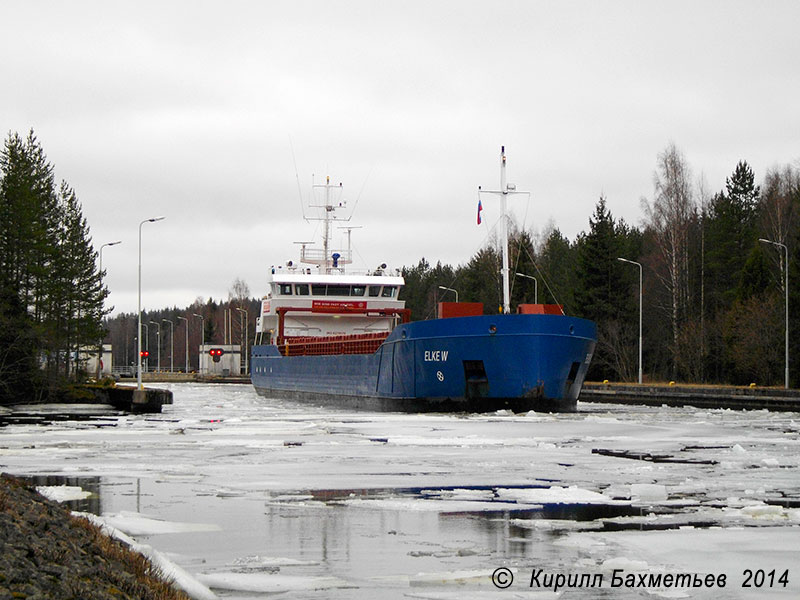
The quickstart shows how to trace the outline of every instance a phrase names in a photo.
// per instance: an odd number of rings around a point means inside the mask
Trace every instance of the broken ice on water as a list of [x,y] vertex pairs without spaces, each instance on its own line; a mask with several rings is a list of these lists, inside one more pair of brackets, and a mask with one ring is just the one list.
[[[516,579],[504,597],[596,598],[598,590],[572,589],[563,592],[529,587],[532,569],[553,573],[602,575],[606,589],[613,573],[727,573],[726,598],[787,598],[800,596],[800,476],[800,415],[792,413],[582,404],[574,414],[409,414],[342,411],[260,398],[246,385],[173,384],[174,402],[159,415],[123,415],[81,410],[80,418],[11,423],[0,429],[0,464],[3,471],[27,477],[44,495],[95,516],[110,529],[147,549],[195,597],[251,598],[281,592],[288,598],[496,598],[492,575],[496,568],[508,567]],[[789,571],[788,585],[742,588],[746,571]],[[622,590],[664,597],[720,597],[720,590]]]

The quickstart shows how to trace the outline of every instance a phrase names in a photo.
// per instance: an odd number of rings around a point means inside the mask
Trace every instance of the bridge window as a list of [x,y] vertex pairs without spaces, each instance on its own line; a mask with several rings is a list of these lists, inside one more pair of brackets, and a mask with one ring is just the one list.
[[382,292],[381,296],[385,298],[391,298],[395,296],[396,288],[395,286],[384,286]]
[[309,295],[309,285],[307,284],[295,284],[295,291],[297,295]]
[[280,289],[280,294],[283,295],[292,295],[292,285],[290,284],[285,284],[285,283],[279,285]]
[[369,286],[368,291],[368,295],[371,297],[378,297],[380,294],[381,286]]
[[351,296],[364,296],[365,292],[365,287],[363,286],[353,286],[351,290]]
[[350,286],[346,285],[327,285],[327,296],[350,296]]

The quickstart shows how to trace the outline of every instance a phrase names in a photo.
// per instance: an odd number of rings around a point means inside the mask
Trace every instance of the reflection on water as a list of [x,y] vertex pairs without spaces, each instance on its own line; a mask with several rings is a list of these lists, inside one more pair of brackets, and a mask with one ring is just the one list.
[[36,487],[45,486],[68,486],[81,488],[83,491],[91,493],[88,497],[75,500],[68,500],[61,502],[61,505],[66,507],[73,511],[87,512],[98,515],[102,515],[101,482],[101,477],[91,476],[82,477],[78,476],[46,475],[36,475],[32,476],[20,477],[25,481]]
[[[537,508],[508,509],[509,502],[498,503],[498,509],[491,509],[492,486],[481,486],[437,489],[437,493],[455,491],[463,495],[474,491],[486,499],[487,510],[462,510],[456,501],[452,510],[415,510],[416,502],[428,500],[433,493],[425,488],[327,489],[299,491],[288,494],[204,493],[194,481],[148,480],[120,477],[89,477],[49,475],[25,478],[35,486],[78,486],[92,495],[85,499],[64,502],[70,509],[102,515],[155,514],[164,522],[218,523],[223,532],[198,531],[139,534],[136,538],[156,544],[161,551],[180,556],[204,557],[195,567],[202,571],[233,569],[237,572],[279,573],[310,577],[331,573],[357,583],[362,592],[388,586],[405,588],[416,575],[451,569],[482,570],[510,559],[557,565],[568,560],[571,552],[551,543],[559,535],[550,527],[541,531],[523,523],[536,520],[570,523],[586,523],[589,530],[596,519],[640,514],[641,509],[623,504],[544,504]],[[294,560],[298,565],[249,564],[252,557],[266,556]],[[375,506],[364,507],[353,501],[377,501]],[[388,508],[380,508],[380,501],[390,501]],[[529,486],[515,486],[517,490],[536,489]],[[329,597],[338,597],[336,590],[328,590]],[[354,597],[341,591],[342,597]]]

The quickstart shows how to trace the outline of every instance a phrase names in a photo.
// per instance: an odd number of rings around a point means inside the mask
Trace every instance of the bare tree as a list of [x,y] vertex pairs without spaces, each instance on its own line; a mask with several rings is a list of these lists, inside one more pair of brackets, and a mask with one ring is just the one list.
[[666,149],[658,155],[657,169],[654,175],[655,194],[652,204],[643,199],[643,207],[649,227],[653,230],[655,240],[665,268],[657,273],[668,291],[671,302],[670,312],[673,342],[672,352],[673,358],[673,370],[677,369],[680,325],[686,319],[689,295],[689,232],[694,212],[694,198],[691,185],[691,173],[683,155],[674,144],[670,143]]
[[638,375],[638,347],[636,342],[637,334],[636,326],[630,321],[611,320],[598,325],[598,350],[595,354],[601,366],[616,374],[622,380],[628,382],[636,382]]
[[243,280],[237,277],[234,281],[229,291],[229,301],[235,301],[239,308],[244,308],[249,302],[251,293],[248,284]]
[[[800,171],[787,164],[784,168],[769,170],[766,175],[762,195],[760,199],[761,227],[767,239],[789,246],[791,252],[791,245],[793,241],[793,233],[800,225],[800,215],[793,200],[796,190],[800,189]],[[783,273],[784,254],[780,252],[769,253],[773,260],[779,263],[779,273]],[[779,280],[780,290],[784,289],[784,280],[781,276]]]

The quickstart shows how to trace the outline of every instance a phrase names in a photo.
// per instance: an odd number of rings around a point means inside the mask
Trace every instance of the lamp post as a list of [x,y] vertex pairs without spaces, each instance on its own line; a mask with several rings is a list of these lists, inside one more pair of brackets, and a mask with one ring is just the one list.
[[249,341],[249,318],[247,309],[238,308],[238,306],[236,310],[245,315],[245,343],[241,345],[244,347],[245,367],[245,374],[249,373],[248,347]]
[[204,351],[204,317],[199,314],[193,313],[193,316],[201,319],[201,349],[198,356],[198,370],[202,375],[202,354]]
[[171,352],[170,355],[170,373],[174,372],[174,324],[172,320],[162,318],[162,322],[166,322],[170,323]]
[[151,324],[157,325],[157,372],[160,372],[160,344],[161,346],[160,337],[161,326],[160,322],[150,321]]
[[458,291],[455,289],[439,285],[438,288],[443,290],[450,291],[454,292],[456,300],[455,300],[457,304],[458,302]]
[[188,337],[188,318],[183,317],[181,316],[177,316],[177,319],[183,320],[186,322],[185,325],[185,373],[188,374],[189,370]]
[[538,304],[538,283],[536,277],[525,274],[517,272],[516,271],[515,275],[525,278],[532,279],[534,282],[534,304]]
[[[145,372],[148,372],[149,362],[149,326],[145,323],[140,324],[145,330],[145,336],[144,340],[145,346],[145,352],[148,356],[145,362],[147,366],[145,368]],[[140,361],[141,359],[141,351],[140,353]]]
[[[116,245],[121,243],[121,241],[116,241],[102,244],[99,249],[99,270],[100,286],[102,290],[103,273],[102,260],[103,247]],[[101,339],[99,344],[97,364],[96,367],[96,379],[99,380],[101,376],[101,364],[103,353],[103,340]]]
[[785,284],[784,282],[785,290],[785,388],[789,389],[789,266],[788,247],[781,243],[761,238],[758,238],[760,242],[771,244],[783,248],[785,255]]
[[139,362],[137,366],[137,390],[143,390],[141,376],[141,331],[142,327],[141,302],[141,233],[143,224],[149,222],[156,222],[165,219],[164,215],[140,221],[138,231],[139,232],[138,239],[138,301],[137,305],[138,321],[138,360]]
[[638,262],[629,260],[624,258],[618,257],[617,260],[638,266],[639,270],[639,360],[638,383],[642,385],[643,379],[642,352],[642,265]]

